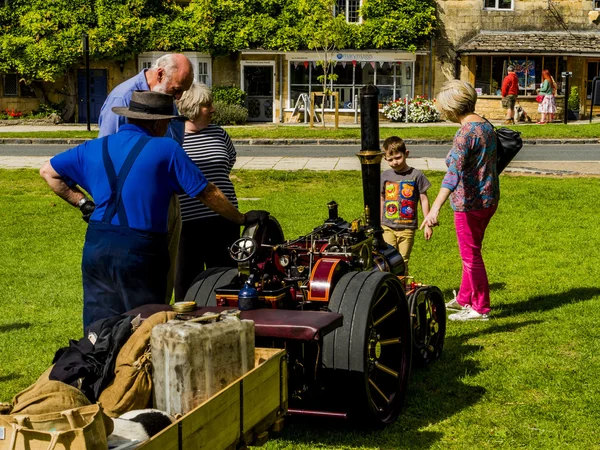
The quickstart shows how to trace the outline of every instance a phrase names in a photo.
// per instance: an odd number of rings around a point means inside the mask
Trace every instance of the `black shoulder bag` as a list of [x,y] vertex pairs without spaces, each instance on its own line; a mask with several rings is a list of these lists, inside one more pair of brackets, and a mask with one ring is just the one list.
[[500,174],[508,165],[517,154],[523,146],[523,142],[521,136],[521,132],[516,131],[505,127],[498,128],[494,128],[492,124],[488,121],[494,130],[497,137],[497,173]]

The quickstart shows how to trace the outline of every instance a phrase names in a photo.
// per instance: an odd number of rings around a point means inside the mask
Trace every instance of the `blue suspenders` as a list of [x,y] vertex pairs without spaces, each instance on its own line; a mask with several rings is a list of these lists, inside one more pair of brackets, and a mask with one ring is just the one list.
[[118,175],[117,175],[108,151],[108,136],[103,138],[102,149],[103,161],[111,190],[111,195],[101,222],[105,224],[110,224],[115,214],[118,214],[119,222],[121,227],[129,228],[127,216],[121,196],[124,183],[135,161],[147,143],[150,141],[151,137],[147,136],[142,136],[136,143],[125,160],[120,170]]

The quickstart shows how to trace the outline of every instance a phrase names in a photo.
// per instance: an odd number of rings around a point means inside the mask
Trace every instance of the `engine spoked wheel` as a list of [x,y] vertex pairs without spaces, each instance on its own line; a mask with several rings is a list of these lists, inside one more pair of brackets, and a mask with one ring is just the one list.
[[242,237],[234,242],[229,249],[230,256],[234,261],[239,263],[244,262],[249,260],[256,254],[258,245],[254,239],[247,237]]
[[408,305],[402,286],[398,278],[389,273],[375,271],[371,272],[352,272],[343,276],[336,286],[328,307],[333,311],[344,315],[344,326],[325,336],[322,363],[332,383],[328,388],[337,390],[338,398],[348,400],[346,406],[351,418],[364,424],[381,425],[393,422],[398,415],[404,400],[410,372],[412,348],[412,337]]
[[238,277],[238,271],[236,268],[224,267],[219,267],[215,268],[210,268],[200,273],[192,283],[185,296],[184,301],[195,301],[198,307],[211,306],[216,306],[216,289],[230,284]]
[[410,309],[413,334],[413,344],[414,346],[413,357],[419,365],[425,365],[433,361],[439,357],[442,351],[444,343],[446,330],[446,310],[442,292],[436,286],[423,286],[418,288],[413,292],[409,294],[408,300]]

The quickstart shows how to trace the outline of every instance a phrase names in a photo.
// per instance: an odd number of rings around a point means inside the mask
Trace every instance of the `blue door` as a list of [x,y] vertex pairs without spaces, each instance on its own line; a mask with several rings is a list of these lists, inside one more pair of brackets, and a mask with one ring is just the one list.
[[[99,118],[100,111],[103,104],[107,97],[107,69],[90,69],[90,123],[97,123]],[[78,123],[87,123],[86,90],[86,70],[80,69],[77,76],[78,88]]]

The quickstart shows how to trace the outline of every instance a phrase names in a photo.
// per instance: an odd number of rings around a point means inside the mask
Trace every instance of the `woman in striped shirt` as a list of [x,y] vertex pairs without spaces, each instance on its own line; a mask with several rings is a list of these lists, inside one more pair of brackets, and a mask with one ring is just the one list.
[[[238,225],[220,216],[196,200],[184,195],[180,196],[182,223],[181,237],[178,252],[175,285],[175,301],[183,300],[188,289],[198,274],[207,268],[214,267],[236,267],[229,255],[228,248],[240,235],[240,229]],[[192,160],[197,165],[208,180],[220,188],[233,205],[238,206],[237,198],[230,177],[230,173],[236,161],[236,151],[230,138],[224,129],[211,123],[211,117],[215,110],[212,103],[212,94],[206,85],[194,82],[189,90],[185,92],[177,103],[178,110],[189,119],[185,124],[185,135],[183,147]]]

